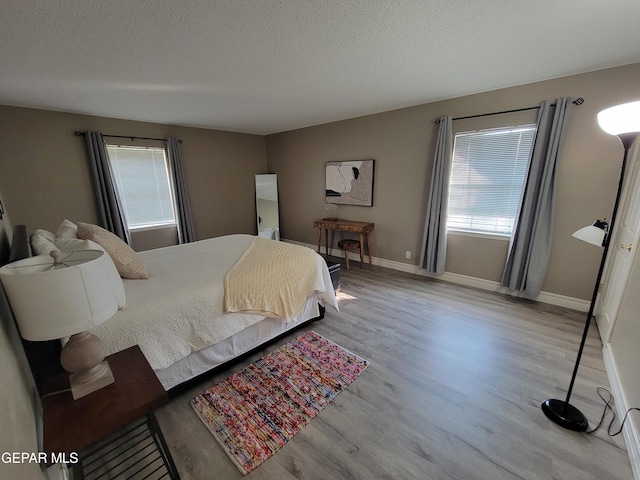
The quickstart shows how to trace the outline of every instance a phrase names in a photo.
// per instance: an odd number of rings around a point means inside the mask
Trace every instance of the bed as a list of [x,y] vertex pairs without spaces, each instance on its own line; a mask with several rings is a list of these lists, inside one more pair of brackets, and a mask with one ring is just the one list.
[[86,224],[74,224],[66,219],[55,234],[37,229],[31,236],[31,244],[34,254],[42,254],[55,247],[64,252],[83,248],[100,249],[108,253],[114,264],[112,275],[120,308],[114,316],[91,330],[105,341],[108,355],[138,344],[166,390],[173,389],[260,346],[307,322],[321,317],[326,305],[338,310],[335,293],[326,263],[323,258],[311,249],[250,235],[237,234],[136,253],[116,242],[137,264],[133,274],[121,275],[119,254],[103,238],[113,241],[112,235],[99,227],[89,226],[98,236],[85,234]]

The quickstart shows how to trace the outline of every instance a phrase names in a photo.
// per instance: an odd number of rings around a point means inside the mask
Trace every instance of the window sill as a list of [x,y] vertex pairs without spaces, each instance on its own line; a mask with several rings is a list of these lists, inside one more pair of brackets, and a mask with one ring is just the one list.
[[487,239],[505,241],[509,242],[511,238],[511,235],[501,234],[479,233],[475,232],[471,232],[460,230],[448,230],[447,233],[449,235],[471,237]]
[[176,223],[172,223],[170,224],[161,224],[144,226],[136,227],[129,227],[130,232],[140,232],[157,230],[168,229],[174,229],[178,228]]

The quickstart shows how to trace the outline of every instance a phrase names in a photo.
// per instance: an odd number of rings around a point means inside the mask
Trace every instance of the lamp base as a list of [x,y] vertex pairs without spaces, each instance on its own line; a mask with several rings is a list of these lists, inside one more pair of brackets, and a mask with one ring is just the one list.
[[541,408],[544,413],[550,420],[564,428],[574,431],[582,432],[588,430],[588,420],[580,410],[570,404],[558,399],[549,399],[542,403]]
[[114,382],[114,377],[105,358],[105,350],[104,341],[94,334],[84,331],[70,337],[69,341],[63,347],[60,358],[61,364],[65,370],[71,373],[69,377],[72,393],[74,400],[87,395]]
[[89,370],[72,373],[69,377],[72,395],[75,400],[85,396],[113,383],[114,379],[112,372],[106,360]]

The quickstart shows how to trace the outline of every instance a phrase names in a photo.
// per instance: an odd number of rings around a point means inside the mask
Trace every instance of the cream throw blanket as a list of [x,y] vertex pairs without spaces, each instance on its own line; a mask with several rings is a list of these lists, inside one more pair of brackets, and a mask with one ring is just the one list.
[[325,291],[325,285],[318,262],[325,262],[315,251],[310,248],[273,240],[255,237],[247,250],[225,277],[225,312],[234,312],[257,313],[280,318],[286,321],[290,321],[301,313],[308,296],[315,291]]

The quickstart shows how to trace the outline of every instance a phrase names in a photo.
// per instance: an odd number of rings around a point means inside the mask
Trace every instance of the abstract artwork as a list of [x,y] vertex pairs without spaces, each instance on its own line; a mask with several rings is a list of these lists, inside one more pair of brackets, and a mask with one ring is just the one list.
[[325,202],[332,204],[368,206],[373,206],[374,162],[373,158],[366,160],[338,161],[325,162],[325,182],[326,186],[325,195]]

